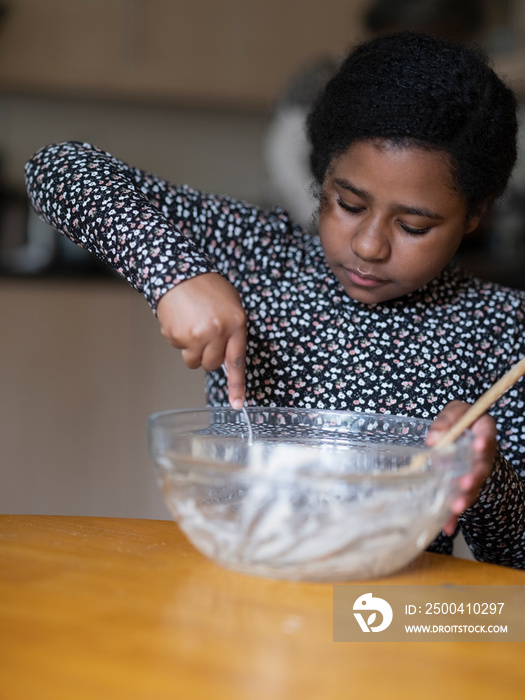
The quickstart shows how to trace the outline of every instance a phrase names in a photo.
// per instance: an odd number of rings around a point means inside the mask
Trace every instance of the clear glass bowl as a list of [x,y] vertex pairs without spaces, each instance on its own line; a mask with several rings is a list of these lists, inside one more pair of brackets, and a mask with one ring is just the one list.
[[424,468],[414,471],[408,467],[413,455],[422,449],[430,421],[387,415],[288,408],[251,408],[247,409],[253,430],[253,443],[249,442],[245,414],[229,408],[209,408],[164,412],[150,416],[148,428],[149,450],[155,463],[168,509],[197,550],[220,564],[245,573],[275,578],[306,580],[347,580],[385,576],[406,565],[434,539],[449,516],[450,505],[457,492],[457,478],[470,470],[472,459],[472,436],[468,431],[452,447],[430,453]]

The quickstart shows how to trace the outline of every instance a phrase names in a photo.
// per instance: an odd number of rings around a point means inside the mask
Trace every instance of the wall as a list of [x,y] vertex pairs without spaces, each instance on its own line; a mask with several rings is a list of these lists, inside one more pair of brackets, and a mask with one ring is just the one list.
[[123,282],[115,280],[93,283],[80,280],[3,280],[0,286],[0,512],[138,517],[167,517],[147,449],[147,418],[156,411],[204,406],[203,371],[186,369],[178,352],[174,351],[159,334],[156,320],[144,300]]
[[4,180],[12,186],[23,188],[23,165],[38,148],[52,142],[72,139],[92,142],[128,162],[176,182],[183,182],[207,191],[225,193],[259,203],[265,197],[266,185],[262,154],[267,115],[260,112],[179,106],[165,106],[109,101],[5,95],[0,95],[0,154]]

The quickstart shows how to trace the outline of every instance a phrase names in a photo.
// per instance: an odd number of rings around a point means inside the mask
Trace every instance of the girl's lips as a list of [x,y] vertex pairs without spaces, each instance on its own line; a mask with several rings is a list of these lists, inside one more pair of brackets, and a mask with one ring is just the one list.
[[373,287],[380,286],[388,281],[355,269],[349,269],[345,268],[346,273],[350,281],[354,284],[358,286],[365,287]]

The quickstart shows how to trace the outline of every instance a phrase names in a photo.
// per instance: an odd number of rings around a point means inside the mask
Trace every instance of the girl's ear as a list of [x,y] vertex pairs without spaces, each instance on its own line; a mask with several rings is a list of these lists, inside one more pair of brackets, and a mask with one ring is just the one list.
[[465,234],[463,235],[467,235],[475,231],[486,213],[488,208],[488,203],[486,202],[479,208],[476,214],[469,217],[466,223]]
[[471,233],[476,230],[481,220],[482,216],[474,216],[468,219],[465,230],[464,235],[467,235]]

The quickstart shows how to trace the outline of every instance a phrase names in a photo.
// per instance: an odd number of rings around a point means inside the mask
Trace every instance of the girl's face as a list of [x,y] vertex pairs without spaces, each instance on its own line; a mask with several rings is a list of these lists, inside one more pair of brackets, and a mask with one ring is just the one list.
[[466,202],[453,188],[453,178],[447,154],[424,150],[415,146],[403,147],[386,141],[376,140],[354,143],[345,153],[334,160],[326,174],[322,189],[319,223],[320,238],[329,266],[350,297],[365,304],[374,304],[403,296],[421,287],[438,275],[454,255],[464,235],[474,230],[481,217],[466,218]]

